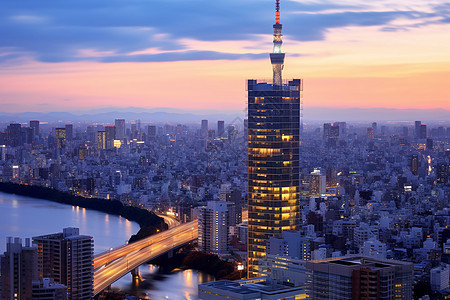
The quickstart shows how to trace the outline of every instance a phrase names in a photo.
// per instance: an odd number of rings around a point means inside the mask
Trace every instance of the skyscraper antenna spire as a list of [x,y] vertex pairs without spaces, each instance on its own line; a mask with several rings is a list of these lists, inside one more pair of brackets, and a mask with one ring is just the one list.
[[276,0],[276,21],[273,26],[274,32],[274,37],[273,42],[274,44],[273,49],[273,53],[270,54],[271,63],[273,68],[273,86],[282,86],[282,70],[284,66],[284,60],[285,54],[281,52],[282,40],[282,35],[281,33],[282,29],[282,25],[280,22],[280,0]]
[[280,4],[279,0],[276,0],[276,24],[280,24]]

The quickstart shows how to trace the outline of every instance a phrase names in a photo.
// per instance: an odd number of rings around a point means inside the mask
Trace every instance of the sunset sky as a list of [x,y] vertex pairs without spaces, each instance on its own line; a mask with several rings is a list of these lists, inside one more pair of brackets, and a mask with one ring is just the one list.
[[[242,110],[246,104],[245,79],[250,78],[271,78],[272,73],[268,55],[272,47],[272,25],[274,21],[274,0],[82,0],[48,1],[48,0],[0,1],[0,105],[3,112],[79,110],[110,106],[163,107],[186,109]],[[283,49],[286,54],[284,78],[304,78],[304,105],[312,107],[411,108],[442,108],[450,111],[450,1],[438,0],[376,0],[281,0],[281,20],[284,37]]]

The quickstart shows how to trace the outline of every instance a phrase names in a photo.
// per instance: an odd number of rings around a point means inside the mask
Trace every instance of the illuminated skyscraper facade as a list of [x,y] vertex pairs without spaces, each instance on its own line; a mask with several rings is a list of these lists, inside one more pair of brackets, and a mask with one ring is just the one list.
[[55,136],[57,148],[60,149],[65,148],[66,142],[66,129],[64,128],[55,128]]
[[276,13],[276,22],[274,26],[274,51],[270,55],[273,68],[273,83],[261,82],[252,79],[248,81],[248,208],[248,273],[249,277],[259,276],[258,260],[266,256],[266,244],[270,237],[278,235],[285,230],[297,230],[299,219],[299,145],[300,123],[300,105],[302,86],[302,80],[298,79],[283,81],[281,74],[284,63],[284,53],[281,53],[281,27],[279,13],[279,0],[277,0]]

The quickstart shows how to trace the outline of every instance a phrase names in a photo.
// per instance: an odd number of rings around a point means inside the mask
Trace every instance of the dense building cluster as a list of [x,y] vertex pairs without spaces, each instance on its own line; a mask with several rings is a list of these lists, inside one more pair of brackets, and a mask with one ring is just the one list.
[[93,299],[93,277],[94,273],[93,266],[93,237],[80,235],[78,228],[64,228],[63,232],[41,236],[33,237],[32,244],[28,237],[23,245],[20,238],[8,238],[6,245],[6,252],[0,256],[0,299],[5,300],[29,300],[72,300]]
[[190,208],[198,202],[216,199],[220,193],[222,184],[228,184],[229,192],[236,191],[244,192],[241,188],[246,181],[245,164],[245,153],[243,139],[242,124],[224,126],[224,122],[219,120],[217,130],[208,128],[208,120],[203,120],[201,129],[188,125],[141,125],[140,121],[127,123],[122,119],[116,119],[114,125],[104,124],[70,124],[63,126],[56,124],[41,124],[37,121],[31,121],[29,126],[15,123],[6,126],[0,136],[0,150],[1,180],[25,184],[40,185],[85,196],[119,200],[127,204],[160,209],[166,211],[170,208],[176,208],[181,219],[190,220]]
[[[425,135],[416,133],[418,122],[404,123],[366,124],[335,122],[325,124],[305,123],[301,136],[299,166],[299,202],[298,227],[294,237],[287,238],[285,233],[274,236],[268,241],[265,258],[259,265],[263,275],[276,269],[282,259],[293,259],[289,263],[306,274],[306,261],[328,259],[350,255],[362,255],[380,260],[393,259],[414,263],[414,284],[427,286],[435,292],[447,293],[449,270],[450,239],[448,202],[449,198],[450,130],[443,124],[430,124]],[[219,120],[217,129],[209,127],[206,120],[198,124],[153,124],[141,126],[139,122],[123,122],[124,137],[116,134],[123,121],[119,120],[113,124],[72,124],[63,127],[57,124],[42,124],[32,120],[28,126],[13,123],[5,126],[1,136],[0,156],[1,180],[25,184],[41,185],[81,195],[121,200],[124,203],[172,213],[184,221],[199,219],[199,248],[246,264],[248,235],[247,210],[247,138],[246,122],[226,126]]]

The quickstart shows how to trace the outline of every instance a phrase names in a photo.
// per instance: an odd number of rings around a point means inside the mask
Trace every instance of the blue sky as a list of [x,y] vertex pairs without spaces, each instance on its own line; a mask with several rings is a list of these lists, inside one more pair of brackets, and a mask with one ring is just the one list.
[[[237,53],[226,53],[188,49],[176,40],[185,38],[203,41],[245,40],[250,41],[257,40],[258,35],[270,34],[274,11],[274,1],[258,0],[237,1],[233,0],[198,1],[162,0],[96,0],[40,1],[25,0],[21,1],[2,1],[0,8],[0,48],[3,53],[10,53],[0,57],[4,61],[19,57],[28,56],[43,62],[56,62],[90,60],[109,62],[128,61],[159,61],[237,59],[260,59],[262,55],[256,54],[250,47],[245,55]],[[371,5],[361,1],[281,1],[282,23],[288,24],[283,31],[291,41],[308,41],[323,40],[327,31],[333,28],[352,26],[381,26],[380,30],[397,31],[408,30],[412,27],[426,26],[432,23],[449,23],[450,3],[445,1],[430,1],[428,5],[414,5],[415,0],[409,3],[380,1],[380,5]],[[128,55],[131,53],[153,47],[160,49],[165,53],[138,55]],[[393,26],[388,23],[399,18],[413,20],[412,24]],[[83,49],[92,49],[96,52],[110,52],[107,56],[80,54]]]

